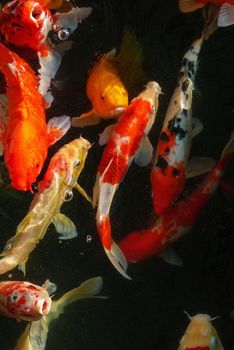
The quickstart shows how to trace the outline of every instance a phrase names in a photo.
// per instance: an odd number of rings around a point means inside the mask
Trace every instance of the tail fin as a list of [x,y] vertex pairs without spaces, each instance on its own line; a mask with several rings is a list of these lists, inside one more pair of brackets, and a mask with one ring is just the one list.
[[[145,81],[145,74],[142,68],[143,54],[142,46],[137,38],[136,34],[132,28],[126,27],[124,31],[122,41],[119,52],[113,61],[117,68],[121,79],[126,87],[127,91],[132,91],[136,85],[142,85]],[[125,73],[127,68],[128,74]]]

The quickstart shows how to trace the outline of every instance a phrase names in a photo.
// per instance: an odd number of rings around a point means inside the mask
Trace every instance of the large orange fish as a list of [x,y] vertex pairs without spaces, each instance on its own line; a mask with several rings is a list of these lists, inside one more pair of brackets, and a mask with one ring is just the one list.
[[127,235],[119,244],[119,247],[128,261],[141,261],[156,255],[161,256],[167,261],[179,265],[181,262],[172,255],[169,250],[165,250],[170,244],[189,231],[198,218],[202,210],[207,204],[209,200],[217,188],[219,184],[225,169],[229,162],[234,151],[234,133],[224,149],[220,159],[215,166],[196,189],[192,193],[188,198],[186,198],[177,204],[173,204],[165,213],[165,214],[155,221],[152,226],[143,230],[132,232]]
[[20,48],[26,48],[32,50],[37,54],[40,65],[39,73],[40,79],[38,88],[40,92],[46,100],[49,107],[52,102],[53,97],[49,90],[51,80],[55,77],[57,71],[61,63],[63,53],[71,47],[71,45],[59,45],[54,49],[47,39],[48,33],[52,30],[60,34],[64,31],[69,35],[75,31],[79,23],[88,16],[92,12],[92,8],[73,8],[69,11],[64,13],[55,13],[53,16],[50,11],[46,6],[46,2],[34,0],[14,0],[4,5],[0,17],[0,33],[6,45],[13,45]]
[[38,80],[33,71],[25,61],[18,57],[18,55],[12,52],[0,43],[0,69],[5,77],[7,85],[8,109],[8,116],[9,120],[6,130],[2,136],[2,140],[4,148],[4,161],[9,173],[12,187],[21,191],[31,190],[31,185],[35,182],[37,177],[41,170],[47,155],[48,147],[54,143],[66,133],[70,126],[70,118],[66,116],[51,119],[47,127],[45,115],[45,104],[43,98],[38,90]]

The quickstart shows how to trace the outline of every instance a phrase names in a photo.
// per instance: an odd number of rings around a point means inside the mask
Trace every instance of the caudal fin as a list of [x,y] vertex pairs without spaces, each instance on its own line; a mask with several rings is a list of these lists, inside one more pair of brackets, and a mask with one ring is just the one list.
[[125,257],[123,253],[116,243],[115,244],[114,240],[109,250],[104,247],[104,249],[108,257],[114,266],[120,274],[124,277],[128,279],[131,279],[131,277],[127,275],[126,271],[127,269],[127,262]]

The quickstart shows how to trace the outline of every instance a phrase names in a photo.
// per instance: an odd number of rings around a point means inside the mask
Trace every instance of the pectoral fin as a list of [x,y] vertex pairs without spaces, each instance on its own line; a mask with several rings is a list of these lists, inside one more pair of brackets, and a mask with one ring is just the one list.
[[147,166],[150,162],[152,158],[153,152],[153,148],[147,136],[145,136],[142,141],[140,147],[140,148],[137,153],[134,160],[137,165],[143,167]]
[[48,142],[49,146],[53,144],[63,137],[69,129],[71,125],[71,119],[69,116],[63,115],[63,116],[51,118],[48,123],[47,126]]
[[179,7],[180,11],[185,13],[192,12],[201,8],[205,6],[205,3],[200,3],[194,0],[179,0]]
[[89,202],[92,204],[92,200],[83,188],[77,183],[76,183],[74,187],[75,188],[76,188],[81,195]]
[[34,349],[41,350],[45,349],[47,338],[48,330],[49,332],[47,321],[47,317],[45,317],[37,321],[32,322],[30,326],[29,335],[30,345],[31,345],[30,349]]
[[98,125],[100,122],[100,117],[96,115],[94,110],[92,108],[89,112],[81,114],[81,116],[77,117],[73,117],[72,120],[71,124],[73,127],[77,127],[82,128],[88,126]]
[[225,27],[230,26],[234,24],[234,5],[228,4],[230,3],[226,3],[221,6],[218,17],[218,27]]
[[112,124],[106,127],[103,132],[99,135],[99,145],[101,146],[106,145],[109,140],[111,136],[116,125],[116,123]]
[[214,167],[216,163],[214,159],[213,158],[205,157],[195,157],[190,159],[186,168],[186,177],[189,178],[193,177],[198,176],[205,173],[209,171]]
[[177,266],[181,266],[183,265],[183,261],[181,257],[179,256],[178,255],[172,247],[168,247],[164,249],[164,250],[160,255],[161,258],[168,263]]
[[56,291],[57,287],[58,286],[54,283],[53,283],[49,281],[51,280],[47,279],[42,286],[42,288],[46,289],[49,295],[51,295]]
[[60,213],[54,216],[52,221],[55,227],[57,232],[60,234],[59,239],[62,240],[71,239],[77,236],[78,234],[75,226],[71,219],[70,219],[65,215]]
[[193,117],[192,120],[192,133],[191,137],[193,138],[199,134],[203,129],[203,125],[201,121],[198,119]]

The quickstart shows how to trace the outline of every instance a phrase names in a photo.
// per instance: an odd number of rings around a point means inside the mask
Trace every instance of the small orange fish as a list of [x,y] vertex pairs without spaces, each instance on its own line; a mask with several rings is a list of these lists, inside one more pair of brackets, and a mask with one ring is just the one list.
[[229,5],[234,5],[234,0],[179,0],[179,7],[181,11],[187,13],[187,12],[191,12],[196,10],[202,8],[208,4],[214,4],[220,6],[221,6],[226,3],[231,4]]
[[0,69],[4,75],[7,83],[8,109],[8,115],[9,121],[5,132],[3,133],[2,140],[4,148],[4,161],[9,173],[12,187],[21,191],[32,190],[31,185],[35,182],[37,177],[41,170],[47,155],[48,147],[54,143],[66,133],[70,126],[70,118],[66,116],[57,118],[52,118],[46,126],[45,109],[45,104],[42,96],[38,91],[38,80],[30,66],[16,54],[12,52],[4,45],[0,44]]

